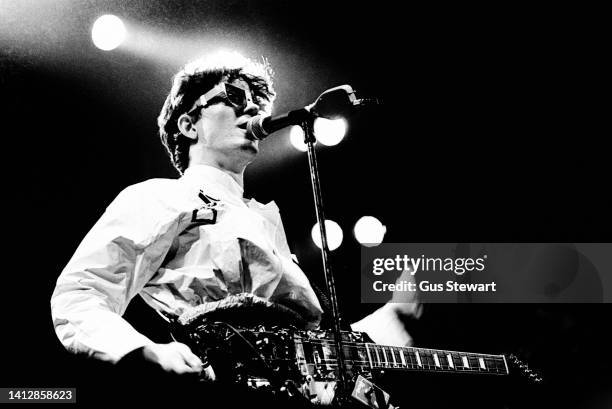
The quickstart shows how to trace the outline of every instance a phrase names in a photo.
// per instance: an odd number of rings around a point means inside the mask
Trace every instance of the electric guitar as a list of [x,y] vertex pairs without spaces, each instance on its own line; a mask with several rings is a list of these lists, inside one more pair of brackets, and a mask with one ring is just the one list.
[[[225,322],[201,318],[191,321],[186,327],[188,335],[186,341],[202,360],[211,364],[219,381],[245,385],[257,389],[265,389],[273,393],[283,393],[318,404],[328,405],[333,403],[338,379],[338,368],[336,351],[332,332],[323,330],[307,330],[259,325],[252,327],[235,326]],[[464,373],[497,376],[508,376],[516,368],[534,382],[541,382],[541,378],[514,357],[423,348],[388,346],[367,342],[365,334],[357,332],[342,331],[344,357],[347,371],[348,389],[352,390],[351,396],[374,408],[388,407],[389,395],[371,382],[374,376],[382,370],[447,373]]]

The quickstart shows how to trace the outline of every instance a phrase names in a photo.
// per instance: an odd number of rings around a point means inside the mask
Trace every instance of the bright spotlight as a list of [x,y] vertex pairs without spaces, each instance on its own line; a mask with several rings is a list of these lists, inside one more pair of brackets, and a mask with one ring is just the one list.
[[371,216],[364,216],[358,220],[354,228],[354,235],[358,242],[367,247],[371,247],[379,245],[383,240],[387,228],[377,219]]
[[[325,224],[328,240],[328,245],[330,250],[334,250],[338,248],[341,244],[343,239],[343,233],[341,228],[335,221],[329,220],[325,220]],[[319,225],[317,222],[313,227],[311,232],[311,236],[315,244],[320,248],[322,247],[321,237],[320,232]]]
[[126,30],[124,24],[117,16],[111,15],[103,15],[96,20],[92,29],[92,39],[94,44],[101,50],[109,51],[119,46],[124,41],[126,34]]
[[333,146],[339,143],[345,136],[347,128],[346,120],[341,118],[332,120],[323,118],[317,118],[314,123],[314,132],[318,141],[327,146]]
[[304,134],[302,128],[299,126],[292,126],[289,136],[290,137],[290,141],[294,148],[300,151],[305,152],[307,151],[307,146],[304,142]]

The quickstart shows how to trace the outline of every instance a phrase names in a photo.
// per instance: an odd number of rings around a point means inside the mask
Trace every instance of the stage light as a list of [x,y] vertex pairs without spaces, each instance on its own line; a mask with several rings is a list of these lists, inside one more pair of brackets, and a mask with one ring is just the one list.
[[292,126],[289,135],[290,141],[294,148],[300,151],[305,152],[307,151],[307,146],[304,142],[304,134],[302,128],[299,126]]
[[371,247],[376,246],[382,242],[387,229],[377,218],[370,216],[364,216],[356,222],[354,229],[354,235],[358,242],[367,247]]
[[322,118],[317,118],[314,123],[314,132],[318,141],[324,145],[329,146],[333,146],[339,143],[345,136],[347,128],[346,120],[341,118],[333,120]]
[[105,51],[109,51],[116,48],[124,41],[126,34],[126,30],[124,24],[117,16],[111,15],[103,15],[96,20],[92,29],[92,41],[98,48]]
[[[343,233],[341,227],[335,222],[330,219],[325,220],[325,224],[328,240],[328,245],[330,250],[334,250],[338,248],[341,244],[343,240]],[[315,244],[320,248],[322,247],[320,231],[318,222],[313,227],[311,232],[311,236]]]

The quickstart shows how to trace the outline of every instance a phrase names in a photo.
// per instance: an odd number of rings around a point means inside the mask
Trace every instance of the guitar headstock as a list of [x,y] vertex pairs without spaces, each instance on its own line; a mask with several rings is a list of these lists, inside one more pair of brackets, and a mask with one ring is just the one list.
[[541,375],[536,371],[532,369],[524,362],[515,355],[511,354],[506,357],[509,371],[510,375],[516,375],[516,377],[525,380],[531,384],[542,384],[544,381]]

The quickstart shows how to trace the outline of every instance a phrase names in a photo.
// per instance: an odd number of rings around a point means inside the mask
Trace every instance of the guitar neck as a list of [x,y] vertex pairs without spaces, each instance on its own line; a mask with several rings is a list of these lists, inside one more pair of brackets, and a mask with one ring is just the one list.
[[[348,369],[370,369],[374,370],[389,369],[429,372],[472,373],[499,375],[509,375],[509,370],[505,355],[496,355],[410,347],[389,346],[364,342],[360,339],[350,338],[351,333],[345,333],[343,345],[344,359]],[[297,337],[296,342],[299,360],[306,364],[323,365],[329,370],[337,364],[337,358],[333,338],[327,334],[316,338],[306,337]]]
[[385,346],[372,343],[353,343],[344,347],[347,354],[347,363],[361,363],[366,362],[373,369],[401,369],[414,371],[439,372],[462,372],[504,375],[509,374],[507,363],[504,355],[493,355],[410,347]]

